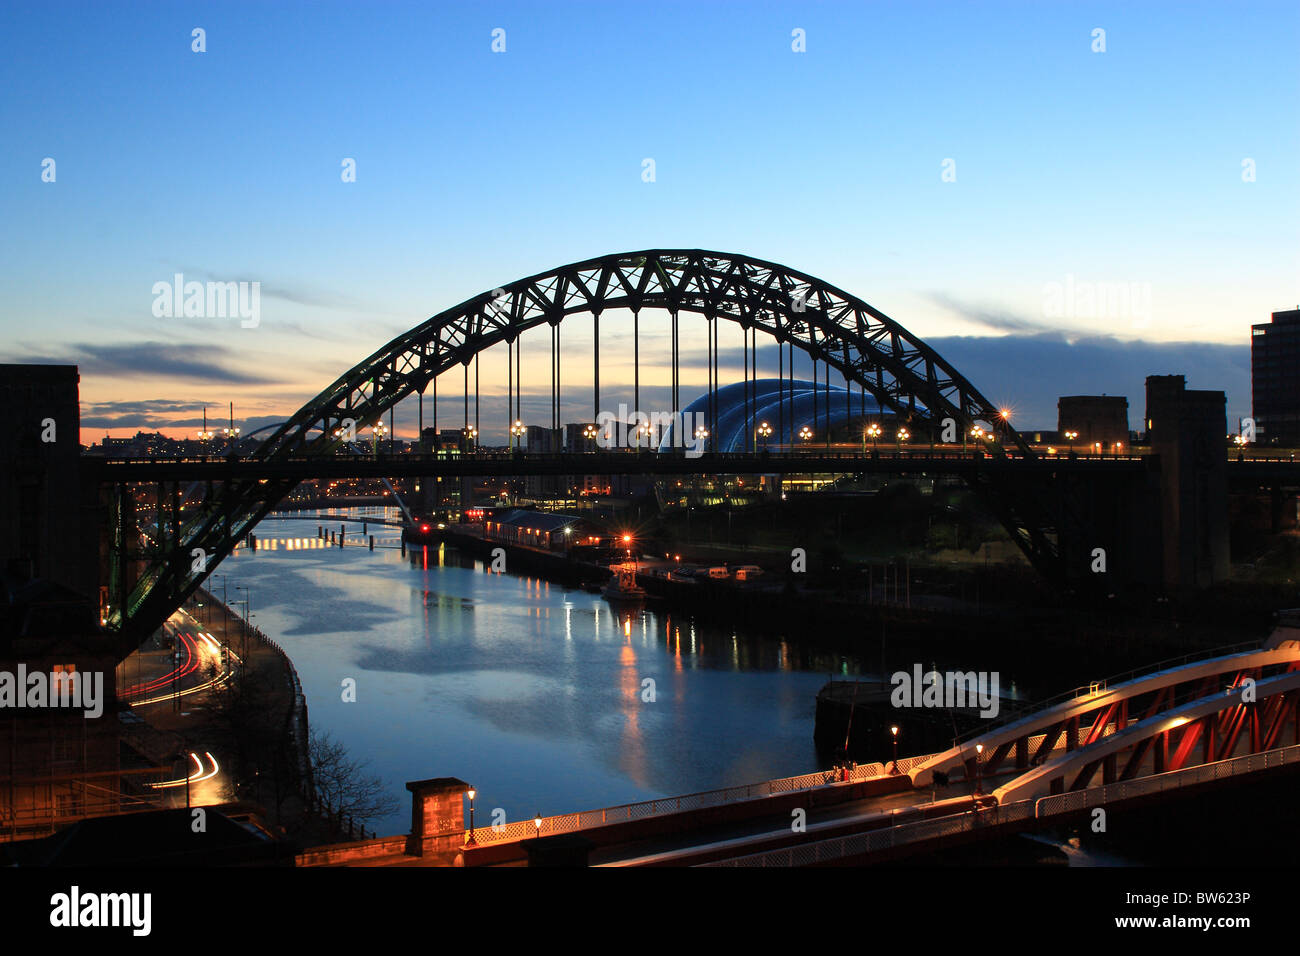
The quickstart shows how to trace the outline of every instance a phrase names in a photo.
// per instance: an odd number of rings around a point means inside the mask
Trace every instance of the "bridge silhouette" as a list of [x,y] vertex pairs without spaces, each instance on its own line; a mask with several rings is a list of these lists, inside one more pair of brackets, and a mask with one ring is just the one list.
[[[800,271],[751,257],[700,250],[648,250],[598,257],[520,279],[462,302],[394,339],[336,380],[255,446],[243,441],[228,461],[85,461],[92,477],[108,490],[108,598],[102,616],[127,650],[147,638],[227,554],[302,480],[309,477],[492,476],[563,474],[933,473],[959,476],[978,494],[1036,570],[1060,588],[1114,588],[1113,581],[1136,580],[1152,566],[1150,541],[1133,539],[1162,508],[1151,482],[1192,482],[1192,468],[1167,467],[1153,480],[1154,460],[1044,456],[1010,425],[1009,417],[926,343],[861,299]],[[516,437],[522,429],[522,333],[545,326],[550,332],[551,434],[561,429],[561,328],[585,315],[593,332],[592,418],[601,419],[600,320],[614,310],[632,313],[634,407],[641,404],[640,313],[648,308],[669,313],[670,414],[682,409],[680,321],[689,314],[704,322],[707,373],[705,437],[718,426],[720,379],[718,328],[725,320],[743,330],[744,446],[739,456],[712,448],[696,459],[683,453],[492,455],[479,450],[479,358],[494,347],[506,349],[508,424]],[[468,454],[450,457],[356,455],[355,435],[408,398],[417,397],[420,434],[424,432],[423,395],[432,389],[436,432],[438,382],[460,366],[463,389],[462,432]],[[917,447],[976,436],[980,455],[832,452],[831,375],[838,375],[849,414],[856,388],[864,417],[870,395],[875,418],[887,414]],[[156,488],[156,532],[143,547],[134,531],[136,482]],[[760,336],[777,344],[777,378],[762,380],[764,409],[776,408],[775,422],[760,421],[757,353]],[[1232,468],[1242,481],[1295,482],[1292,464],[1242,462]],[[795,404],[794,350],[812,360],[812,419]],[[1088,570],[1097,547],[1111,553],[1111,581],[1100,582]],[[799,433],[827,446],[823,451],[797,447]],[[181,487],[203,493],[198,503],[185,502]]]

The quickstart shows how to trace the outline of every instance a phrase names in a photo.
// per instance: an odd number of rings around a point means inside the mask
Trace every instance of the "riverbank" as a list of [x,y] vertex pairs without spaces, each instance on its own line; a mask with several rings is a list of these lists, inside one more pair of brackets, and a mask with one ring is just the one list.
[[310,845],[361,833],[348,822],[331,820],[317,804],[312,783],[307,704],[300,679],[289,655],[260,629],[248,624],[207,590],[200,588],[185,607],[220,643],[230,648],[242,663],[232,680],[197,715],[203,732],[221,738],[230,755],[227,765],[236,799],[254,803],[277,830],[300,845]]
[[[790,568],[768,562],[768,573],[750,582],[702,577],[681,583],[649,570],[660,561],[649,558],[637,578],[654,607],[722,627],[735,626],[842,656],[844,674],[887,675],[920,663],[941,669],[974,670],[1014,675],[1017,695],[1042,698],[1129,668],[1195,651],[1261,639],[1271,628],[1272,608],[1295,603],[1284,589],[1228,584],[1175,601],[1109,598],[1091,602],[1052,595],[1034,571],[1017,562],[959,569],[940,566],[910,566],[903,562],[810,575],[788,573]],[[574,588],[605,581],[609,569],[565,555],[495,542],[449,529],[441,534],[447,546],[487,562],[498,547],[507,554],[507,567]],[[707,562],[694,552],[673,555],[673,566]]]

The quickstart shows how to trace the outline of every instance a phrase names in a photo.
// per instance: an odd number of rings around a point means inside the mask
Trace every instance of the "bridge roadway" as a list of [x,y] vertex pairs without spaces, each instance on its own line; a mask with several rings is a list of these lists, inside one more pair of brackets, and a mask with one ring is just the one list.
[[[828,839],[971,810],[976,804],[972,783],[959,782],[937,788],[927,794],[928,800],[918,802],[918,794],[912,790],[854,800],[830,807],[806,807],[805,832],[795,833],[792,826],[793,815],[789,812],[746,823],[695,829],[686,834],[671,834],[656,838],[597,848],[591,855],[590,865],[608,867],[668,866],[697,865],[794,845],[811,840]],[[978,801],[985,806],[992,804],[993,798],[984,793]]]
[[[952,751],[902,760],[896,774],[878,764],[861,769],[848,780],[836,780],[829,773],[585,813],[517,823],[507,831],[482,830],[479,845],[466,848],[467,866],[518,861],[528,836],[580,832],[595,844],[589,863],[608,866],[701,865],[785,865],[931,850],[953,841],[1026,830],[1096,803],[1148,798],[1172,789],[1213,785],[1226,777],[1300,763],[1300,611],[1287,611],[1264,646],[1201,657],[1116,682],[1100,681],[1084,697],[1072,696],[959,743]],[[1129,723],[1118,703],[1137,699],[1150,700],[1146,715]],[[997,742],[1014,741],[1018,766],[999,767],[1010,751]],[[806,811],[806,833],[792,830],[792,812]],[[1193,764],[1188,759],[1199,740],[1206,743],[1204,761]],[[1093,783],[1091,768],[1106,766],[1101,785]],[[1115,756],[1122,752],[1129,756],[1122,775]],[[1247,676],[1254,682],[1249,700],[1243,692]],[[1078,722],[1080,713],[1093,716],[1092,727]],[[987,738],[977,757],[970,751]]]
[[314,513],[274,512],[267,516],[266,521],[294,520],[349,523],[387,526],[401,528],[407,527],[409,523],[398,519],[360,515],[359,516],[329,513]]
[[[483,452],[462,456],[438,456],[426,454],[304,456],[269,461],[254,458],[114,459],[83,455],[82,466],[100,483],[330,478],[473,477],[598,474],[615,475],[665,475],[857,473],[978,475],[1003,473],[1050,476],[1060,474],[1123,474],[1138,476],[1156,465],[1157,457],[1057,455],[1033,458],[988,456],[979,452],[935,451],[793,451],[746,453],[707,452],[691,458],[680,449],[668,452],[640,451],[611,451],[544,454]],[[1279,483],[1300,485],[1300,464],[1287,458],[1229,458],[1227,475],[1232,483]]]

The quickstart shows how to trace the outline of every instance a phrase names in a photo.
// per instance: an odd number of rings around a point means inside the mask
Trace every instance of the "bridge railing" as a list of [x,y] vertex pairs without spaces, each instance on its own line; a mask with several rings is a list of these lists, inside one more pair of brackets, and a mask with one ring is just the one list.
[[1300,744],[1185,769],[1037,799],[1029,799],[944,817],[883,828],[845,837],[841,837],[704,864],[708,867],[791,867],[838,861],[890,848],[972,831],[986,826],[1073,813],[1089,808],[1149,794],[1178,789],[1262,770],[1300,763]]
[[[725,805],[826,786],[843,780],[841,773],[833,769],[752,784],[541,818],[541,826],[533,819],[475,829],[475,842],[480,845],[509,842],[638,820],[661,815]],[[847,782],[858,782],[883,775],[886,769],[879,762],[858,766],[848,773]]]
[[1286,765],[1300,763],[1300,744],[1257,753],[1244,755],[1210,763],[1067,793],[1038,798],[1035,802],[1035,816],[1040,818],[1072,813],[1085,809],[1135,797],[1177,789]]
[[953,738],[953,747],[981,738],[992,732],[1033,714],[1045,711],[1060,704],[1102,693],[1110,688],[1139,678],[1186,665],[1243,652],[1263,649],[1262,641],[1250,641],[1190,653],[1119,673],[1060,693],[1044,700],[1030,703],[1007,712],[980,727]]

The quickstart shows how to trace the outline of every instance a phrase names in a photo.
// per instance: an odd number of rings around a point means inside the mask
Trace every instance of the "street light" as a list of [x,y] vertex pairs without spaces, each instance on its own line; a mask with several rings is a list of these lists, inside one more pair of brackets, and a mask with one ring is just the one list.
[[910,438],[910,432],[905,428],[900,428],[897,432],[896,436],[899,446]]
[[512,436],[512,447],[518,446],[518,440],[526,433],[526,428],[521,420],[516,419],[509,429]]
[[813,431],[806,425],[799,430],[798,437],[805,442],[811,441],[813,437]]
[[896,775],[898,771],[897,764],[897,753],[899,728],[896,724],[890,727],[893,743],[893,771]]
[[773,430],[769,423],[765,421],[759,425],[757,431],[762,440],[764,449],[766,449],[767,441],[772,434]]
[[476,842],[475,837],[474,814],[474,801],[476,794],[476,790],[472,788],[468,790],[470,817],[470,830],[469,837],[467,841],[467,845],[474,845]]
[[704,443],[710,435],[709,431],[705,426],[701,425],[695,429],[695,436],[702,448]]
[[236,585],[236,590],[245,590],[248,596],[242,601],[236,601],[232,603],[243,603],[245,615],[242,634],[241,649],[245,659],[248,655],[248,641],[250,626],[250,620],[252,616],[251,609],[251,588]]
[[1069,444],[1069,449],[1072,454],[1073,451],[1073,443],[1078,437],[1078,431],[1070,431],[1068,430],[1064,432],[1064,436],[1067,440]]
[[976,784],[975,795],[981,795],[981,775],[982,773],[981,762],[984,745],[980,743],[976,745],[977,756],[976,763]]
[[865,441],[867,437],[871,438],[873,450],[877,448],[877,441],[882,432],[881,426],[873,422],[869,424],[864,433],[864,453],[865,451]]
[[540,837],[540,832],[542,825],[542,818],[539,811],[535,816],[534,820],[535,830],[535,836]]
[[586,424],[582,431],[582,436],[585,440],[594,441],[597,437],[599,431],[595,424]]

